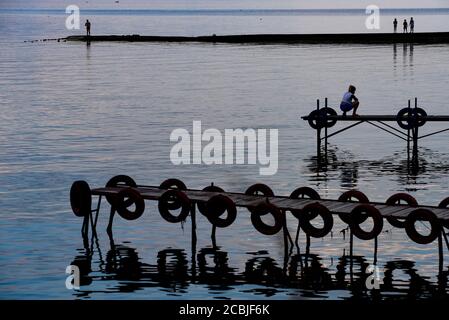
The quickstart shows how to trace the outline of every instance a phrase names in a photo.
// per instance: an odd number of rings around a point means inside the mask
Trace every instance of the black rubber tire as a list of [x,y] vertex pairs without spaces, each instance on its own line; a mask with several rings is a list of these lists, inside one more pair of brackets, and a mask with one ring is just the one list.
[[[125,220],[135,220],[139,218],[143,213],[145,209],[145,204],[144,200],[141,195],[137,190],[130,188],[126,188],[119,191],[117,195],[117,201],[116,205],[118,214]],[[135,204],[135,212],[131,211],[127,209],[131,204]],[[128,198],[129,201],[125,201],[124,198]]]
[[319,113],[317,110],[313,110],[309,115],[308,118],[308,122],[310,127],[316,130],[320,129],[323,127],[323,123],[320,122]]
[[449,197],[448,197],[444,199],[439,203],[438,207],[441,208],[448,208],[449,206]]
[[[347,202],[351,202],[349,201],[356,202],[365,203],[369,203],[369,199],[368,198],[365,194],[360,191],[356,190],[351,190],[344,192],[338,199],[338,201]],[[338,213],[339,218],[344,222],[348,224],[349,224],[350,220],[350,219],[349,215],[339,214]],[[358,221],[359,224],[363,223],[366,219],[368,217],[364,216],[359,217],[363,220]],[[358,201],[354,201],[350,199],[355,199]]]
[[[280,209],[274,205],[266,202],[262,202],[252,210],[251,215],[251,221],[256,230],[265,235],[272,235],[276,234],[283,228],[284,224],[284,217]],[[262,221],[261,216],[265,215],[269,214],[273,215],[275,221],[274,225],[267,225]]]
[[331,120],[330,119],[326,119],[328,115],[329,116],[337,116],[337,112],[333,109],[329,107],[325,107],[318,110],[314,110],[309,114],[308,119],[309,126],[316,130],[321,129],[325,127],[329,128],[334,126],[337,122],[336,118]]
[[[410,239],[416,243],[421,244],[428,244],[434,241],[438,236],[441,231],[441,228],[436,217],[430,210],[424,209],[416,209],[415,211],[411,212],[408,216],[406,220],[405,228],[406,232]],[[415,222],[420,220],[424,220],[429,222],[431,226],[431,231],[429,235],[425,236],[421,235],[415,228]]]
[[[205,217],[215,226],[221,228],[225,228],[231,225],[236,219],[237,211],[235,204],[230,198],[224,195],[219,194],[212,197],[207,201],[206,206],[206,212]],[[226,218],[220,218],[226,211],[227,213]]]
[[[406,202],[409,206],[413,207],[417,207],[418,203],[416,199],[412,196],[406,193],[396,193],[387,199],[386,202],[387,205],[395,205],[399,204],[400,200]],[[386,217],[387,221],[393,226],[397,228],[405,228],[405,219],[399,219],[391,216],[387,216],[389,217]]]
[[185,184],[180,180],[175,178],[171,178],[171,179],[164,180],[160,185],[159,188],[162,189],[173,189],[186,190],[187,188]]
[[[185,190],[187,189],[186,185],[180,180],[175,178],[171,178],[162,182],[159,187],[161,189],[168,189]],[[173,200],[169,203],[168,204],[168,209],[171,210],[176,210],[182,207],[182,203]]]
[[[319,200],[320,196],[317,191],[309,187],[300,187],[296,189],[290,194],[289,198],[294,199],[308,199]],[[293,215],[298,219],[301,214],[302,210],[297,210],[293,209],[295,210],[290,210]],[[315,219],[317,215],[314,216],[310,219]]]
[[333,109],[329,107],[325,107],[321,109],[320,110],[320,116],[321,116],[323,120],[322,121],[324,125],[322,126],[329,128],[333,127],[337,122],[337,120],[335,119],[326,119],[326,117],[331,116],[337,116],[337,112]]
[[91,211],[92,199],[91,190],[87,182],[79,180],[81,181],[75,181],[72,185],[70,191],[70,202],[72,210],[75,215],[79,217],[84,217],[88,215]]
[[[112,177],[106,184],[106,188],[122,186],[133,187],[137,187],[137,185],[135,181],[130,177],[126,175],[119,175]],[[112,196],[108,195],[110,196],[106,196],[106,198],[108,202],[111,206],[114,206],[116,197]],[[127,203],[128,206],[133,203]]]
[[[261,195],[265,197],[270,197],[274,196],[274,193],[270,187],[264,184],[260,183],[257,183],[252,185],[245,191],[245,195],[250,195],[252,196],[257,195]],[[249,207],[247,209],[252,213],[254,209]]]
[[[302,213],[299,217],[299,224],[306,234],[312,237],[317,238],[321,238],[325,236],[332,230],[333,226],[333,218],[331,213],[328,208],[318,203],[312,203],[307,205],[302,209]],[[322,217],[324,224],[322,228],[317,228],[310,223],[311,219],[312,220],[319,215]]]
[[[417,126],[419,127],[424,125],[427,121],[421,118],[427,116],[427,114],[424,109],[420,108],[403,108],[398,112],[397,117],[397,122],[398,124],[402,129],[409,130]],[[410,119],[406,116],[410,111]],[[403,117],[406,117],[406,120],[402,120]]]
[[[190,212],[191,206],[191,202],[185,193],[180,190],[175,189],[171,189],[164,192],[158,201],[158,207],[161,217],[167,221],[171,223],[178,223],[186,220]],[[181,208],[181,210],[178,216],[173,215],[169,210],[175,210]],[[171,205],[173,201],[180,205],[175,209],[171,209]]]
[[264,184],[260,183],[257,183],[252,185],[245,191],[246,196],[247,195],[258,195],[260,192],[263,196],[267,197],[271,197],[274,196],[274,193],[270,187]]
[[321,199],[320,196],[317,191],[309,187],[300,187],[296,189],[290,194],[290,198],[294,199],[299,198],[305,198],[307,197],[309,199],[317,200]]
[[[198,210],[199,210],[201,214],[206,215],[208,214],[206,204],[208,202],[198,202],[197,204]],[[208,186],[202,189],[202,191],[213,192],[223,192],[225,191],[221,188],[217,186],[211,185],[212,186]]]
[[[362,240],[370,240],[375,238],[382,232],[383,226],[383,219],[378,209],[371,205],[367,204],[361,204],[352,210],[349,224],[352,234],[358,238]],[[373,219],[373,227],[371,231],[367,231],[363,230],[360,226],[361,222],[359,222],[362,218],[358,217],[364,213]],[[366,216],[365,220],[368,218]]]

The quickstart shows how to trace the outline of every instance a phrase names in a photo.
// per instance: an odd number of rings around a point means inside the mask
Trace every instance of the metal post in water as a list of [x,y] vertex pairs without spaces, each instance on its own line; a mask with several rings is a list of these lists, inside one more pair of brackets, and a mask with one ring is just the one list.
[[[328,157],[327,142],[328,129],[327,126],[327,113],[326,111],[324,116],[325,130],[325,142],[324,140],[325,146],[325,164],[327,164]],[[325,101],[325,110],[327,110],[328,104],[328,99],[326,96]]]
[[283,270],[284,276],[286,273],[288,264],[288,260],[289,256],[288,251],[289,247],[288,242],[287,232],[286,215],[284,210],[283,214],[284,213],[283,231],[284,251],[284,261]]
[[100,195],[98,201],[96,212],[96,214],[93,227],[94,227],[95,230],[96,228],[96,227],[98,220],[99,213],[102,199],[102,195]]
[[308,256],[310,252],[310,249],[311,239],[309,235],[307,235],[306,238],[306,255]]
[[442,226],[439,234],[438,237],[438,242],[439,260],[439,274],[442,274],[443,270],[444,262],[443,247],[443,243],[442,239],[444,230],[443,230]]
[[374,244],[374,260],[373,264],[376,265],[377,265],[377,260],[378,244],[378,237],[375,237]]
[[352,260],[353,252],[353,234],[351,230],[350,231],[350,256]]
[[216,245],[216,227],[217,226],[213,225],[211,234],[212,244],[214,248],[218,247]]
[[321,154],[321,136],[320,138],[321,130],[320,125],[319,121],[320,121],[319,117],[320,105],[320,101],[321,100],[317,99],[317,105],[316,112],[317,110],[316,119],[317,130],[316,128],[317,134],[317,164],[319,169],[320,164]]
[[192,263],[192,269],[191,271],[192,279],[195,279],[196,273],[196,247],[197,243],[196,226],[196,215],[195,208],[196,204],[197,203],[193,202],[191,208],[191,221],[192,225],[191,236],[191,245],[192,257],[191,255]]
[[[410,129],[408,129],[407,132],[407,161],[408,167],[410,164]],[[408,123],[410,123],[411,107],[411,103],[409,98],[408,103],[408,121],[409,119]]]
[[412,160],[414,165],[417,166],[418,164],[418,124],[417,103],[417,98],[415,98],[415,102],[414,123],[415,125],[413,129],[413,155]]
[[89,218],[86,214],[83,219],[83,225],[82,223],[81,233],[83,238],[87,237],[88,227],[89,222]]
[[110,237],[112,236],[112,228],[113,220],[115,213],[115,208],[112,204],[111,207],[109,221],[107,228],[107,232]]

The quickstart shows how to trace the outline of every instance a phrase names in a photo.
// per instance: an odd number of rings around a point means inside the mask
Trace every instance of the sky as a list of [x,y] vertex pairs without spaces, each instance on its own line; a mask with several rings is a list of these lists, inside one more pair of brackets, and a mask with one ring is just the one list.
[[119,3],[115,3],[115,0],[84,0],[80,1],[74,0],[0,0],[0,8],[58,8],[65,7],[70,4],[76,4],[81,7],[96,8],[110,8],[118,9],[133,8],[137,9],[142,8],[154,9],[158,8],[199,9],[206,9],[221,8],[226,9],[233,8],[250,9],[254,8],[293,9],[293,8],[302,9],[365,8],[369,5],[376,5],[382,8],[436,8],[449,7],[449,0],[119,0]]

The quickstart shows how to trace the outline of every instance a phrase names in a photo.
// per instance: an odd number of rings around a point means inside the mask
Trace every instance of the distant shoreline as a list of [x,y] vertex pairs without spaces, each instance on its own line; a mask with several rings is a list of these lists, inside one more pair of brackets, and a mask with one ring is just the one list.
[[336,44],[386,44],[403,43],[426,44],[442,44],[449,43],[449,32],[427,32],[425,33],[352,33],[330,34],[258,34],[236,35],[221,35],[199,36],[192,37],[186,36],[155,36],[127,35],[96,35],[90,36],[76,35],[65,37],[56,40],[72,41],[95,42],[104,41],[139,42],[196,42],[219,43],[285,43]]
[[[175,9],[144,9],[122,8],[118,7],[116,8],[99,8],[93,9],[87,8],[81,8],[82,14],[95,15],[143,15],[190,16],[256,16],[291,16],[312,15],[366,15],[366,8],[355,8],[313,9],[253,9],[249,8],[237,9]],[[392,15],[404,14],[425,15],[445,15],[449,14],[449,7],[441,8],[380,8],[381,14]],[[66,15],[65,8],[58,9],[50,8],[1,8],[0,13],[27,14],[45,14]]]

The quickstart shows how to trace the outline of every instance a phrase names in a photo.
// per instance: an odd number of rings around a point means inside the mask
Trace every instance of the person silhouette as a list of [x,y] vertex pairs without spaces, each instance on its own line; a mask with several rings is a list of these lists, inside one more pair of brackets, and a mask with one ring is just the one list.
[[411,17],[409,25],[410,25],[410,33],[414,33],[414,21],[413,17]]
[[396,18],[395,18],[393,22],[394,29],[394,33],[398,32],[397,31],[398,22]]
[[91,24],[89,20],[87,19],[85,24],[86,30],[86,35],[89,36],[90,36],[90,34]]
[[352,85],[350,85],[348,91],[343,96],[340,106],[340,108],[343,112],[343,117],[344,115],[345,117],[347,112],[353,110],[353,116],[358,116],[358,114],[356,113],[359,106],[359,101],[357,97],[355,95],[356,87]]
[[403,26],[403,32],[406,33],[408,32],[408,23],[406,19],[404,19]]

